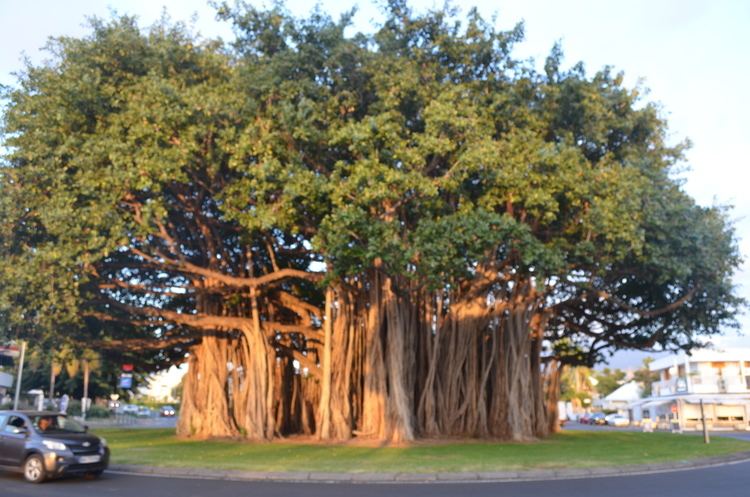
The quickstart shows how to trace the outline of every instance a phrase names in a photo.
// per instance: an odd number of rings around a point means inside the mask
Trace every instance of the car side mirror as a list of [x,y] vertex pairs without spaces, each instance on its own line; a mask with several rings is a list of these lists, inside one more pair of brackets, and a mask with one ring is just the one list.
[[17,434],[21,434],[28,435],[29,432],[27,428],[25,427],[15,427],[12,431],[12,433]]

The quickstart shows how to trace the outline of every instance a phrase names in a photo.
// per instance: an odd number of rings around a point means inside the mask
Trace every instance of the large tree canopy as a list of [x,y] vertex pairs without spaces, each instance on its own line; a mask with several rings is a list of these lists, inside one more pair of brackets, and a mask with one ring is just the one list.
[[323,439],[369,436],[392,441],[451,434],[519,439],[544,435],[554,428],[559,363],[594,363],[614,348],[689,349],[732,323],[739,304],[730,279],[739,262],[733,231],[722,209],[698,207],[681,189],[671,168],[682,159],[682,148],[667,145],[665,120],[608,68],[588,77],[581,65],[563,71],[561,50],[555,46],[542,71],[511,56],[523,30],[498,31],[472,10],[463,20],[446,9],[417,15],[395,0],[385,8],[385,22],[372,34],[347,35],[350,15],[337,22],[319,12],[300,20],[281,9],[219,6],[219,16],[235,26],[234,44],[199,40],[182,26],[163,22],[144,32],[129,18],[93,22],[89,37],[54,39],[50,63],[29,67],[7,96],[3,130],[7,152],[0,174],[0,316],[21,336],[76,346],[87,344],[139,356],[145,368],[189,360],[179,430],[183,435],[265,438],[292,433],[314,433]]

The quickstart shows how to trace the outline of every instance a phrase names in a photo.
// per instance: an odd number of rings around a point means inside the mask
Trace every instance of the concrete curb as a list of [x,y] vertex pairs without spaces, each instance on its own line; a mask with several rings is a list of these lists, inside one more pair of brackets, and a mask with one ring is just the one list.
[[261,482],[314,483],[402,484],[441,483],[487,483],[581,479],[642,475],[702,469],[720,466],[750,462],[750,451],[726,456],[720,456],[689,461],[681,461],[660,464],[597,468],[582,468],[516,471],[449,473],[328,473],[306,472],[259,472],[232,470],[212,470],[200,468],[179,468],[151,467],[136,465],[111,465],[109,471],[113,473],[156,477]]

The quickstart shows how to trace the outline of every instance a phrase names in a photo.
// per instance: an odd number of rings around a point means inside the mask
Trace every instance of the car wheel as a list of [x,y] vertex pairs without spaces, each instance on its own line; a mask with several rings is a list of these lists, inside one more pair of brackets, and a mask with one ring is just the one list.
[[41,456],[37,454],[32,454],[25,460],[23,467],[23,473],[25,480],[31,483],[40,483],[44,481],[46,477],[46,474],[44,466],[44,462]]

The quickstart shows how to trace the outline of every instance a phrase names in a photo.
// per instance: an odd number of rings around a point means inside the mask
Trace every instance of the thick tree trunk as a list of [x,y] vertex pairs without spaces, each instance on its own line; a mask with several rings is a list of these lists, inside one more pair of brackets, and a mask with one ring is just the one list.
[[[244,307],[231,310],[234,314],[247,316],[236,332],[206,333],[202,343],[192,349],[183,397],[183,414],[177,429],[181,435],[199,437],[241,436],[258,441],[294,433],[314,434],[320,440],[347,440],[354,434],[390,443],[409,442],[419,436],[496,437],[511,440],[527,440],[547,435],[552,429],[551,398],[557,386],[549,364],[542,374],[541,346],[546,319],[537,308],[539,300],[530,281],[516,280],[489,302],[484,283],[430,293],[412,287],[412,282],[387,276],[377,261],[367,278],[328,285],[321,329],[317,331],[316,308],[300,300],[283,304],[295,307],[306,345],[301,347],[288,311],[280,310],[270,296],[253,287]],[[212,313],[229,312],[218,303],[206,300],[201,304]],[[296,356],[302,363],[299,369],[292,366]]]
[[359,361],[356,356],[361,353],[361,347],[357,346],[356,325],[353,299],[342,288],[336,292],[336,303],[332,328],[331,346],[332,354],[332,371],[331,375],[332,389],[330,401],[331,419],[331,435],[333,439],[341,441],[351,439],[354,422],[353,413],[356,409],[355,405],[356,399],[360,397],[358,376],[361,369],[356,366]]
[[545,435],[559,432],[560,426],[558,406],[558,402],[560,398],[560,385],[561,369],[560,362],[551,358],[546,365],[544,379],[545,377],[544,387],[545,399],[546,427]]
[[405,351],[408,334],[414,332],[409,327],[408,304],[400,301],[393,288],[393,284],[391,278],[384,278],[382,292],[383,292],[387,331],[386,336],[387,343],[385,364],[388,389],[388,394],[386,398],[387,412],[387,440],[396,443],[414,440],[413,407],[412,389],[408,382],[411,376],[410,372],[414,365],[414,354],[407,356]]
[[387,396],[386,377],[386,371],[384,361],[382,333],[383,324],[383,304],[381,300],[381,279],[378,271],[373,271],[369,284],[369,298],[365,331],[365,355],[363,377],[364,386],[363,393],[362,421],[360,434],[381,440],[385,440],[388,433],[386,418],[386,400]]
[[323,440],[328,440],[332,438],[331,404],[332,362],[333,322],[333,291],[330,286],[326,288],[325,307],[325,314],[323,326],[324,330],[323,349],[321,392],[318,419],[318,429],[317,438]]
[[183,387],[183,398],[180,418],[177,428],[177,435],[198,438],[225,437],[238,437],[239,432],[230,414],[227,389],[227,362],[225,338],[209,332],[203,338],[202,342],[191,351],[187,374]]
[[426,375],[421,393],[417,411],[417,415],[420,431],[424,436],[435,437],[439,435],[439,428],[437,420],[436,381],[438,370],[441,343],[446,332],[440,322],[442,315],[443,298],[441,292],[438,292],[436,298],[435,315],[434,322],[431,314],[428,313],[429,321],[424,332],[428,337],[423,343],[426,349],[423,353],[426,363]]

